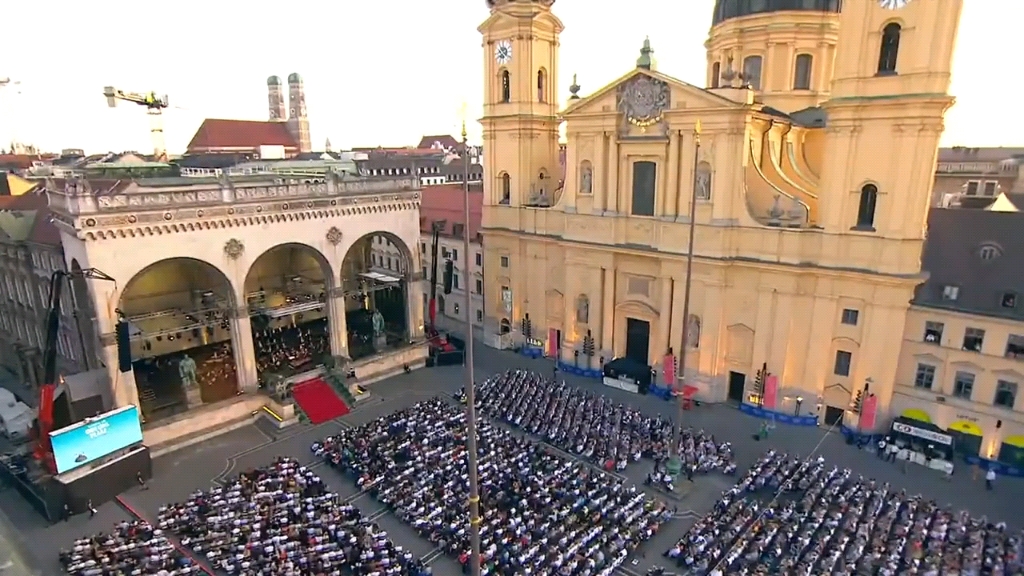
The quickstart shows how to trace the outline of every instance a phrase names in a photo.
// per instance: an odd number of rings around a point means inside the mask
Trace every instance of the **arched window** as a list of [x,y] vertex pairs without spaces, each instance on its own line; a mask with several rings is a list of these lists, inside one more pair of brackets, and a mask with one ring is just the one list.
[[721,71],[721,66],[720,62],[714,62],[711,71],[710,88],[719,88],[720,83]]
[[801,54],[796,57],[795,64],[793,90],[809,90],[811,86],[811,74],[813,61],[813,57],[809,54]]
[[511,188],[511,181],[510,176],[507,172],[501,174],[500,178],[501,180],[501,191],[500,204],[510,204]]
[[546,85],[545,78],[545,74],[543,70],[539,70],[537,73],[537,101],[542,103],[546,101],[545,96],[545,89]]
[[860,193],[858,211],[856,227],[860,229],[873,229],[877,202],[878,191],[877,187],[871,184],[867,184],[862,188]]
[[501,73],[501,95],[502,93],[501,102],[504,103],[509,103],[511,100],[511,83],[510,72],[504,69]]
[[901,33],[901,28],[899,24],[895,23],[890,23],[883,28],[878,67],[878,74],[895,74]]
[[743,76],[744,84],[755,90],[761,90],[761,85],[760,83],[762,67],[762,56],[749,56],[743,59]]

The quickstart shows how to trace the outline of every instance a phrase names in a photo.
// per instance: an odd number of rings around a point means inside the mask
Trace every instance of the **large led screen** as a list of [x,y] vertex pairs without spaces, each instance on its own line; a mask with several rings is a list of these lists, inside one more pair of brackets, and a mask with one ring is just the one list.
[[137,407],[129,405],[50,433],[51,444],[58,474],[62,474],[120,450],[141,442],[143,438]]

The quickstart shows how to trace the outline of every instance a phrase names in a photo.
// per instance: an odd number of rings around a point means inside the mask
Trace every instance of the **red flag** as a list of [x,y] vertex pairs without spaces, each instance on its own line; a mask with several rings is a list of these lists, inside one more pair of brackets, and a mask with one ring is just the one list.
[[766,409],[772,410],[776,409],[778,388],[778,379],[776,375],[771,374],[766,377],[764,386],[762,407]]
[[676,371],[675,358],[674,354],[667,354],[663,360],[663,375],[666,387],[674,389],[676,382]]
[[558,329],[550,328],[548,334],[548,339],[547,354],[549,357],[557,359],[558,352],[557,348],[558,340]]
[[872,430],[875,426],[877,411],[878,397],[874,394],[869,394],[863,401],[861,411],[859,418],[859,430],[863,432]]

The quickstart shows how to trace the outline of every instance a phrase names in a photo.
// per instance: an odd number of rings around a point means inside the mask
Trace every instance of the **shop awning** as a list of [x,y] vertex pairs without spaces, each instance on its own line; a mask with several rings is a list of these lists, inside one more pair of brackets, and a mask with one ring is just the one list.
[[1016,447],[1020,448],[1024,448],[1024,435],[1012,435],[1006,437],[1002,439],[1002,444]]
[[896,433],[904,434],[947,446],[953,444],[953,438],[935,425],[908,418],[902,416],[895,419],[892,424],[891,430]]
[[966,434],[977,436],[984,436],[984,433],[978,425],[972,422],[962,420],[954,422],[949,426],[949,430],[955,431]]
[[901,414],[902,417],[926,423],[931,423],[932,421],[928,413],[923,410],[914,408],[904,410]]

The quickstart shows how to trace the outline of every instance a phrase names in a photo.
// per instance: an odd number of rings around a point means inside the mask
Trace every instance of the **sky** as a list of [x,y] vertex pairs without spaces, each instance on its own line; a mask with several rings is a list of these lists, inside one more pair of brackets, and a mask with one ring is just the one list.
[[[480,141],[477,119],[482,109],[481,39],[476,29],[489,15],[484,0],[375,0],[371,2],[294,0],[261,4],[236,0],[179,0],[172,2],[49,0],[45,2],[7,2],[4,9],[6,55],[17,58],[0,58],[0,76],[21,82],[0,90],[0,149],[14,139],[50,151],[83,147],[88,153],[152,149],[148,118],[141,107],[125,104],[109,109],[101,92],[107,84],[127,91],[167,93],[172,106],[163,118],[169,152],[181,153],[204,118],[267,119],[266,77],[297,72],[304,77],[314,149],[322,149],[328,137],[336,150],[359,146],[415,146],[422,134],[458,134],[463,103],[468,107],[470,140]],[[705,48],[714,0],[632,0],[621,3],[558,0],[553,9],[566,26],[561,39],[559,95],[565,101],[574,72],[585,96],[632,69],[645,36],[650,36],[659,71],[699,86],[705,82]],[[958,101],[947,117],[943,145],[1010,146],[1023,144],[1024,116],[1011,113],[1015,73],[997,81],[1001,55],[1014,54],[1024,7],[1022,0],[969,0],[965,3],[955,58],[952,90]]]

